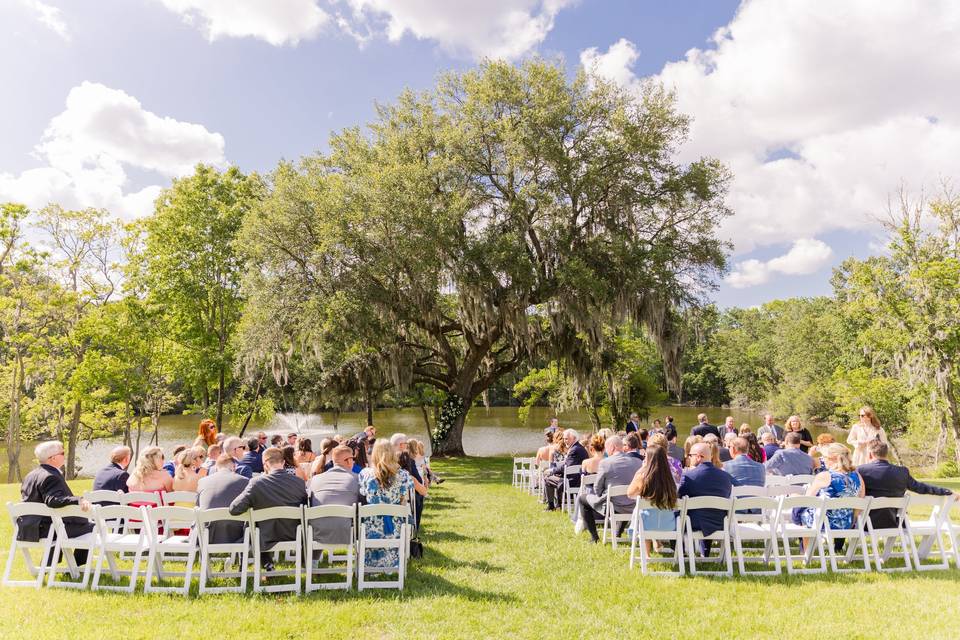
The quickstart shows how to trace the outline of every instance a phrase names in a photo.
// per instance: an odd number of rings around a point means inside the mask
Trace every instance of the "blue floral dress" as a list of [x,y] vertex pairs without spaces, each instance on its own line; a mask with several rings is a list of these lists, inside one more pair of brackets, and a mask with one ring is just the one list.
[[[860,476],[854,471],[844,474],[830,470],[830,484],[819,491],[817,496],[829,498],[858,497],[861,484]],[[827,509],[826,514],[827,525],[832,529],[849,529],[853,527],[853,509]],[[814,510],[804,508],[800,514],[800,520],[805,527],[812,527],[814,523]]]
[[[359,472],[359,493],[366,498],[367,504],[402,504],[413,484],[413,479],[405,469],[399,469],[390,486],[382,488],[377,480],[372,469],[366,467]],[[369,538],[399,538],[401,522],[395,522],[392,516],[376,516],[363,519]],[[396,549],[373,549],[366,551],[365,561],[367,566],[384,567],[399,567],[399,556]]]

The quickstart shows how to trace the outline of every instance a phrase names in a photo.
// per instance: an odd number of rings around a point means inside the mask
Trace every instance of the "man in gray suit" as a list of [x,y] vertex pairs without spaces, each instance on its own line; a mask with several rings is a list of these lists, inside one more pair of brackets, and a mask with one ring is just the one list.
[[[197,486],[198,494],[197,504],[200,509],[228,508],[233,500],[242,493],[248,484],[249,480],[235,472],[235,462],[231,454],[223,453],[216,460],[216,468],[218,472],[200,479]],[[228,544],[241,541],[243,537],[244,524],[240,522],[228,522],[212,522],[210,526],[210,542],[216,544]]]
[[[283,455],[280,449],[272,447],[265,450],[263,456],[264,473],[250,480],[243,492],[232,501],[229,508],[232,515],[239,515],[250,509],[257,510],[280,506],[300,506],[306,503],[307,497],[305,483],[297,477],[293,469],[285,469]],[[295,540],[299,520],[279,519],[259,522],[261,551],[268,551],[278,542]],[[273,570],[272,554],[267,553],[262,556],[262,564],[267,571]]]
[[[593,494],[583,494],[580,498],[580,526],[588,530],[594,543],[599,542],[595,518],[596,514],[605,515],[606,507],[607,491],[611,486],[629,485],[636,473],[644,463],[639,453],[640,441],[637,433],[628,433],[623,440],[624,452],[611,455],[600,463]],[[631,513],[636,501],[624,495],[611,498],[615,513]],[[618,437],[614,436],[607,441],[613,440]]]
[[[327,471],[314,476],[309,485],[312,505],[337,505],[352,506],[360,500],[358,477],[352,471],[354,459],[353,451],[349,446],[339,445],[332,450],[333,466]],[[318,518],[311,521],[315,541],[328,544],[349,544],[352,521],[340,518]]]

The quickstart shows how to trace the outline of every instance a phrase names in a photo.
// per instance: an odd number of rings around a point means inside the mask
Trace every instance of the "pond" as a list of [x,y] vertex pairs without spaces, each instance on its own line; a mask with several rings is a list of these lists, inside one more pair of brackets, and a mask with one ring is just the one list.
[[[534,452],[544,441],[543,431],[554,414],[549,407],[532,407],[527,424],[519,421],[517,407],[474,407],[469,413],[464,432],[464,447],[467,454],[473,456],[519,455]],[[312,438],[315,450],[323,437],[337,433],[349,436],[358,433],[365,425],[366,417],[364,412],[341,413],[335,429],[333,413],[303,414],[288,413],[276,414],[267,425],[251,423],[245,435],[249,436],[261,429],[270,434],[296,432]],[[715,407],[663,406],[651,409],[649,421],[669,415],[673,415],[682,441],[696,423],[697,413],[706,412],[712,424],[721,424],[727,415],[732,415],[737,425],[745,422],[757,429],[762,423],[762,415],[735,409]],[[430,448],[421,412],[418,408],[382,409],[374,412],[374,423],[377,427],[379,437],[401,432],[420,439]],[[200,417],[193,415],[168,415],[161,418],[159,430],[160,444],[169,456],[176,445],[191,443],[196,436]],[[120,442],[120,438],[105,438],[81,443],[78,455],[79,476],[91,476],[106,463],[110,448]],[[560,425],[586,432],[593,430],[588,415],[579,411],[560,414]],[[26,472],[33,465],[32,444],[25,444],[21,456],[21,468]],[[6,453],[4,449],[0,453],[2,478],[6,476]],[[809,429],[815,436],[827,429],[810,425]],[[140,446],[146,446],[150,434],[145,429]],[[234,429],[227,428],[228,433],[237,433]],[[778,424],[782,424],[784,418],[778,418]]]

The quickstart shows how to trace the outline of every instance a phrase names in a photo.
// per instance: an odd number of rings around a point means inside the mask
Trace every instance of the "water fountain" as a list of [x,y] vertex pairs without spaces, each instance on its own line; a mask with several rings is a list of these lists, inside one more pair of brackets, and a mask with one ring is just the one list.
[[293,412],[288,413],[276,413],[271,421],[264,430],[269,435],[276,433],[285,436],[289,433],[296,433],[301,436],[309,437],[313,440],[314,446],[318,446],[320,438],[333,436],[338,432],[331,426],[325,426],[321,415]]

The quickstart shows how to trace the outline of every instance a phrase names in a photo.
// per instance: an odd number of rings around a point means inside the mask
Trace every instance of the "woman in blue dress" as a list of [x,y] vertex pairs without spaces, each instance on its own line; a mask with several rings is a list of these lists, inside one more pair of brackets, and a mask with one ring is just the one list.
[[[640,523],[644,531],[668,531],[676,529],[676,515],[674,510],[678,503],[677,487],[672,474],[666,448],[656,444],[649,444],[646,450],[645,462],[637,472],[628,488],[627,495],[632,498],[641,498],[648,501],[652,507],[640,510]],[[646,542],[648,554],[651,550],[651,540]]]
[[[382,439],[375,443],[371,456],[371,466],[360,471],[359,478],[360,494],[365,497],[367,504],[406,504],[409,491],[414,485],[413,479],[406,470],[400,468],[395,452],[389,441]],[[375,516],[362,519],[366,526],[368,538],[399,538],[403,520],[387,516]],[[367,566],[388,568],[399,566],[398,549],[372,549],[366,551],[365,561]],[[426,495],[425,487],[421,494]]]
[[[822,457],[827,470],[818,473],[808,487],[806,495],[829,498],[862,497],[866,494],[863,480],[853,465],[849,449],[840,443],[833,443],[821,448]],[[849,529],[854,527],[854,510],[847,508],[841,509],[827,509],[824,525],[832,529]],[[794,521],[807,527],[813,527],[816,513],[813,508],[801,508],[794,515]],[[843,539],[839,539],[834,542],[838,550],[843,544]]]

